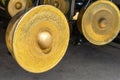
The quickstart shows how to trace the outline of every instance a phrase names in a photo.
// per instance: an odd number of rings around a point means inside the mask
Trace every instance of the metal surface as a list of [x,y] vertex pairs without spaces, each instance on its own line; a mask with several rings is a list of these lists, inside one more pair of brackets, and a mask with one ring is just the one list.
[[13,37],[15,30],[16,27],[18,22],[19,22],[20,19],[19,19],[22,15],[22,13],[18,13],[20,14],[14,15],[16,16],[11,19],[13,20],[10,20],[10,21],[7,28],[6,33],[6,44],[8,49],[12,55],[13,56],[14,56],[13,47]]
[[47,4],[52,5],[59,9],[65,14],[67,14],[69,10],[70,4],[69,0],[43,0],[43,4]]
[[9,0],[7,7],[8,9],[8,13],[9,13],[11,17],[15,16],[17,13],[23,10],[25,10],[26,6],[31,7],[32,5],[32,1],[30,0]]
[[69,38],[69,29],[67,21],[64,15],[56,8],[52,6],[48,5],[43,5],[45,6],[38,6],[32,9],[23,15],[21,18],[17,19],[17,16],[16,19],[17,21],[14,22],[9,24],[13,24],[11,29],[9,25],[6,34],[6,40],[7,46],[10,52],[11,52],[15,59],[21,67],[30,72],[37,73],[39,73],[47,71],[52,68],[61,60],[65,53],[68,46]]
[[[109,43],[114,39],[115,39],[119,32],[120,28],[120,16],[118,7],[113,3],[109,1],[97,1],[93,3],[87,8],[87,9],[84,14],[82,18],[82,32],[86,39],[90,42],[96,45],[104,45]],[[78,28],[81,29],[81,27]]]

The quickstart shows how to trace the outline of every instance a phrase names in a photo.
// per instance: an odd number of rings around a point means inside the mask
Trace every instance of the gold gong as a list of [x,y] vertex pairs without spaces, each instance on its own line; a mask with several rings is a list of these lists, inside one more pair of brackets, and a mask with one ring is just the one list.
[[52,5],[59,9],[65,14],[67,14],[67,13],[69,10],[69,0],[43,0],[43,4],[47,4]]
[[111,1],[109,0],[97,0],[100,1]]
[[[17,22],[12,23],[13,29],[9,28],[12,26],[8,26],[8,28],[6,32],[6,39],[7,47],[10,48],[11,52],[15,59],[21,67],[30,72],[37,73],[41,73],[49,70],[52,68],[61,60],[65,53],[68,46],[69,38],[69,27],[66,19],[62,12],[56,8],[52,6],[48,5],[42,5],[33,8],[26,13],[18,19],[17,18]],[[13,19],[12,21],[14,21]],[[10,33],[11,31],[11,35]],[[17,27],[14,27],[15,26]],[[11,46],[13,47],[10,47]]]
[[18,13],[19,12],[25,9],[26,8],[26,4],[29,6],[27,7],[32,7],[32,1],[30,0],[9,0],[8,5],[8,12],[10,15],[12,17]]
[[[109,1],[97,1],[95,2],[88,7],[84,14],[82,18],[82,32],[86,39],[90,42],[96,45],[104,45],[110,42],[114,39],[115,39],[119,32],[120,28],[120,13],[118,7],[113,3]],[[79,28],[81,28],[80,26]]]

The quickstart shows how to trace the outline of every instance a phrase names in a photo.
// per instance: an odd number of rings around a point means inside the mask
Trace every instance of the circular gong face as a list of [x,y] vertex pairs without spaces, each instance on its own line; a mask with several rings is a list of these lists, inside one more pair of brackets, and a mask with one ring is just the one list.
[[69,9],[69,0],[44,0],[43,3],[44,4],[49,4],[54,6],[59,9],[65,14],[67,14],[67,13]]
[[13,50],[15,58],[21,67],[30,72],[37,73],[39,73],[47,71],[52,68],[61,60],[65,53],[68,46],[69,38],[69,29],[67,21],[64,15],[56,8],[52,6],[48,5],[41,5],[43,6],[38,6],[32,9],[25,14],[18,23],[14,33],[13,40]]
[[15,15],[19,12],[25,9],[26,3],[28,1],[24,0],[9,0],[8,7],[8,11],[11,17],[12,16],[13,17]]
[[88,7],[84,14],[82,18],[82,30],[83,34],[89,42],[90,42],[96,45],[104,45],[110,42],[118,35],[120,28],[120,15],[119,10],[116,6],[116,5],[109,1],[97,1],[95,2]]
[[12,17],[18,13],[19,12],[25,9],[27,3],[28,1],[28,6],[31,7],[32,5],[32,1],[30,0],[26,1],[28,0],[9,0],[8,7],[8,11],[11,17]]

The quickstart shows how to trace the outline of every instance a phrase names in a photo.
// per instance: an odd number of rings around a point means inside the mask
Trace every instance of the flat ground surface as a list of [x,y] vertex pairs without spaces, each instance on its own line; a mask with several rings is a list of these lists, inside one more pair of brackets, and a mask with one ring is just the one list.
[[18,65],[14,59],[8,54],[8,50],[7,50],[4,38],[5,36],[5,30],[1,29],[0,30],[0,80],[120,80],[120,45],[112,43],[108,45],[104,46],[96,46],[89,44],[91,43],[86,43],[80,46],[74,46],[70,44],[65,56],[64,57],[62,60],[56,67],[49,71],[41,74],[33,74],[25,71],[20,67]]

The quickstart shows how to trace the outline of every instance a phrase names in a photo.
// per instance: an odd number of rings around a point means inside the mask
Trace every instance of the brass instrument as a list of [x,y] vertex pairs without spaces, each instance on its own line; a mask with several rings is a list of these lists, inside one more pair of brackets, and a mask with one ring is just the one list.
[[119,33],[120,27],[119,23],[120,25],[120,17],[119,8],[113,3],[109,1],[103,0],[102,1],[100,0],[98,1],[97,1],[93,3],[85,10],[83,14],[82,19],[81,18],[81,13],[80,16],[79,14],[80,18],[78,18],[78,26],[80,27],[78,27],[80,31],[82,31],[83,34],[88,41],[96,45],[104,45],[109,43],[116,38],[116,37]]
[[28,6],[28,8],[32,7],[32,0],[2,0],[0,1],[1,3],[7,11],[11,17],[15,16],[17,13],[21,11],[26,9]]
[[70,5],[70,1],[68,0],[43,0],[43,3],[41,4],[48,4],[54,6],[59,9],[65,14],[67,14],[69,10]]
[[[9,51],[13,57],[22,68],[27,71],[34,73],[40,73],[45,72],[51,69],[57,65],[61,60],[65,54],[69,44],[69,40],[73,40],[69,38],[77,38],[73,41],[83,43],[85,40],[85,42],[89,42],[95,45],[104,45],[108,44],[118,37],[119,36],[120,26],[120,5],[116,3],[112,0],[0,0],[0,22],[1,22],[7,25],[6,34],[6,44]],[[5,21],[8,20],[8,22]]]
[[65,17],[58,9],[53,7],[49,5],[38,6],[33,8],[26,13],[20,16],[19,14],[14,17],[13,18],[10,22],[7,29],[6,34],[6,43],[8,48],[12,55],[21,67],[30,72],[36,73],[40,73],[46,71],[47,71],[55,66],[61,59],[64,55],[66,51],[68,45],[69,39],[69,29],[67,21]]

